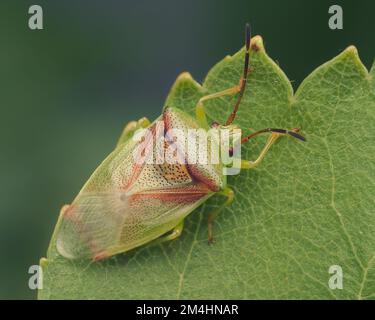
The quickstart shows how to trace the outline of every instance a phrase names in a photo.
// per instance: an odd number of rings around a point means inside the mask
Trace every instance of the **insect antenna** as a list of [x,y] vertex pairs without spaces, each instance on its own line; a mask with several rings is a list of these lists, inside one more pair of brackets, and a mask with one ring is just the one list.
[[244,65],[243,74],[241,78],[241,83],[238,97],[235,105],[232,112],[229,116],[226,122],[226,126],[231,124],[234,120],[243,96],[246,87],[247,79],[249,71],[249,62],[250,52],[251,32],[249,23],[246,23],[245,30],[245,47],[246,45],[245,58]]
[[306,141],[305,137],[304,137],[298,133],[300,130],[299,128],[295,128],[291,130],[274,128],[266,128],[261,130],[260,130],[249,135],[243,138],[242,137],[241,144],[242,144],[246,143],[248,141],[252,138],[260,134],[265,133],[272,132],[276,133],[287,134],[302,141]]

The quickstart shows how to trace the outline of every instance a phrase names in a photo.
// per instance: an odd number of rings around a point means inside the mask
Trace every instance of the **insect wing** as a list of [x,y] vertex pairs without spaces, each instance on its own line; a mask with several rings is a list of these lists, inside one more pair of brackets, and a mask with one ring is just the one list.
[[[136,145],[133,141],[129,141],[113,151],[94,173],[73,202],[63,214],[62,221],[57,238],[57,248],[60,254],[68,258],[92,258],[97,259],[128,250],[152,240],[173,228],[183,218],[213,193],[203,184],[194,182],[184,164],[146,164],[141,165],[135,161],[133,155]],[[152,139],[148,143],[155,143]]]

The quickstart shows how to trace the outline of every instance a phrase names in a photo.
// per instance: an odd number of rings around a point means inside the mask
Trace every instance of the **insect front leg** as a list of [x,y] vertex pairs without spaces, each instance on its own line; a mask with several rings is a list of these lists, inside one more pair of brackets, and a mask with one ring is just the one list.
[[122,133],[119,139],[118,138],[117,146],[129,140],[133,135],[135,131],[141,128],[147,128],[150,124],[151,123],[145,116],[137,121],[132,121],[128,123],[127,124],[124,128]]
[[247,160],[241,160],[241,169],[250,169],[255,167],[260,164],[266,154],[270,148],[276,141],[279,137],[289,135],[302,141],[305,141],[305,138],[298,133],[300,129],[296,128],[291,130],[283,129],[279,129],[267,128],[258,131],[242,139],[241,144],[246,142],[259,134],[267,133],[271,132],[272,133],[258,157],[255,161]]
[[[204,107],[203,102],[208,100],[225,96],[229,95],[233,95],[240,92],[241,88],[240,84],[237,85],[233,87],[219,92],[207,95],[200,98],[196,106],[196,118],[201,127],[206,128],[204,129],[209,129],[210,127],[207,121],[206,115]],[[243,81],[241,79],[240,83]]]
[[211,244],[213,243],[213,225],[214,221],[218,215],[224,208],[232,203],[234,199],[234,192],[231,188],[227,187],[225,187],[225,188],[217,194],[222,195],[226,197],[226,198],[225,202],[221,204],[218,208],[209,213],[208,218],[208,243]]
[[249,160],[241,160],[241,169],[250,169],[255,167],[260,164],[263,159],[270,148],[276,141],[281,135],[282,134],[276,133],[272,133],[272,134],[268,139],[264,147],[260,153],[257,159],[253,161]]
[[239,84],[233,87],[220,92],[215,93],[202,97],[198,102],[196,106],[196,118],[201,127],[208,129],[210,125],[208,125],[204,108],[203,103],[204,101],[228,95],[238,94],[237,101],[234,107],[232,112],[226,121],[225,125],[230,125],[233,121],[235,117],[244,94],[245,89],[250,68],[249,64],[251,35],[250,32],[250,25],[246,23],[245,34],[245,56],[244,63],[243,74],[240,79]]

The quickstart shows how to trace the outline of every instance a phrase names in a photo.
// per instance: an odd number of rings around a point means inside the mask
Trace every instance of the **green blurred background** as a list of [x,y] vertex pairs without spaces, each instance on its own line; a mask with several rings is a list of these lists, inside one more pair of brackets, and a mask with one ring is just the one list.
[[[369,69],[375,55],[375,42],[374,1],[302,1],[298,0],[220,1],[216,0],[164,1],[42,1],[2,0],[0,4],[0,106],[1,110],[0,123],[0,189],[1,210],[0,215],[0,298],[36,298],[36,293],[28,288],[28,268],[44,256],[61,206],[70,202],[91,173],[112,149],[125,123],[143,116],[153,119],[159,114],[169,89],[178,74],[187,69],[200,82],[210,67],[225,56],[238,50],[243,44],[243,29],[245,21],[251,22],[254,33],[262,35],[269,55],[277,61],[296,87],[317,66],[336,55],[350,44],[356,45],[365,64]],[[340,4],[344,11],[344,30],[331,31],[328,27],[328,7],[333,4]],[[44,30],[31,31],[28,27],[28,7],[33,4],[41,5],[44,12]]]

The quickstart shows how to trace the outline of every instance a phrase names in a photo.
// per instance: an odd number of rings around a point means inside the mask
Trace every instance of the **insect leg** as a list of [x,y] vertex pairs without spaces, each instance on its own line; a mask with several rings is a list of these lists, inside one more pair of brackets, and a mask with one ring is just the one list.
[[208,240],[209,244],[213,244],[213,223],[216,218],[221,211],[221,210],[232,203],[234,199],[234,191],[230,188],[227,185],[221,192],[217,193],[226,197],[226,198],[225,202],[221,204],[218,208],[209,213],[208,218]]
[[243,75],[240,80],[239,89],[239,94],[235,105],[232,112],[229,116],[226,122],[226,126],[231,124],[235,118],[245,90],[249,71],[250,48],[251,36],[250,25],[246,23],[245,30],[245,58],[243,71]]
[[206,115],[204,110],[203,101],[227,95],[231,95],[239,93],[237,100],[232,112],[228,118],[225,125],[231,124],[235,118],[245,90],[248,76],[250,68],[249,69],[250,47],[251,36],[250,31],[250,25],[246,23],[245,32],[245,59],[244,63],[243,74],[240,79],[239,84],[233,87],[223,91],[216,93],[211,94],[203,97],[199,100],[196,106],[196,116],[197,120],[203,128],[209,128],[206,118]]
[[183,228],[184,224],[184,220],[182,220],[172,231],[171,233],[158,239],[161,243],[162,242],[173,240],[179,237],[182,233]]
[[147,246],[151,246],[160,244],[164,242],[173,240],[178,238],[182,233],[183,228],[184,224],[184,220],[182,220],[172,231],[172,232],[166,235],[156,239],[147,244]]
[[272,132],[271,136],[268,139],[264,147],[258,157],[255,161],[247,160],[241,160],[241,169],[250,169],[256,167],[263,159],[266,154],[270,148],[276,141],[279,137],[283,136],[288,135],[292,136],[305,142],[305,138],[298,133],[299,129],[298,128],[291,130],[266,128],[268,129],[263,129],[256,132],[242,139],[241,144],[246,142],[257,135],[268,132]]
[[131,138],[135,131],[141,128],[146,128],[150,125],[150,121],[146,118],[144,117],[136,121],[132,121],[127,124],[123,130],[123,131],[119,139],[118,138],[117,146],[127,141]]
[[212,99],[217,98],[228,95],[233,95],[241,91],[241,86],[240,84],[231,88],[215,93],[204,96],[200,98],[196,106],[196,118],[198,122],[203,128],[207,128],[208,129],[210,127],[207,121],[205,112],[203,102]]

